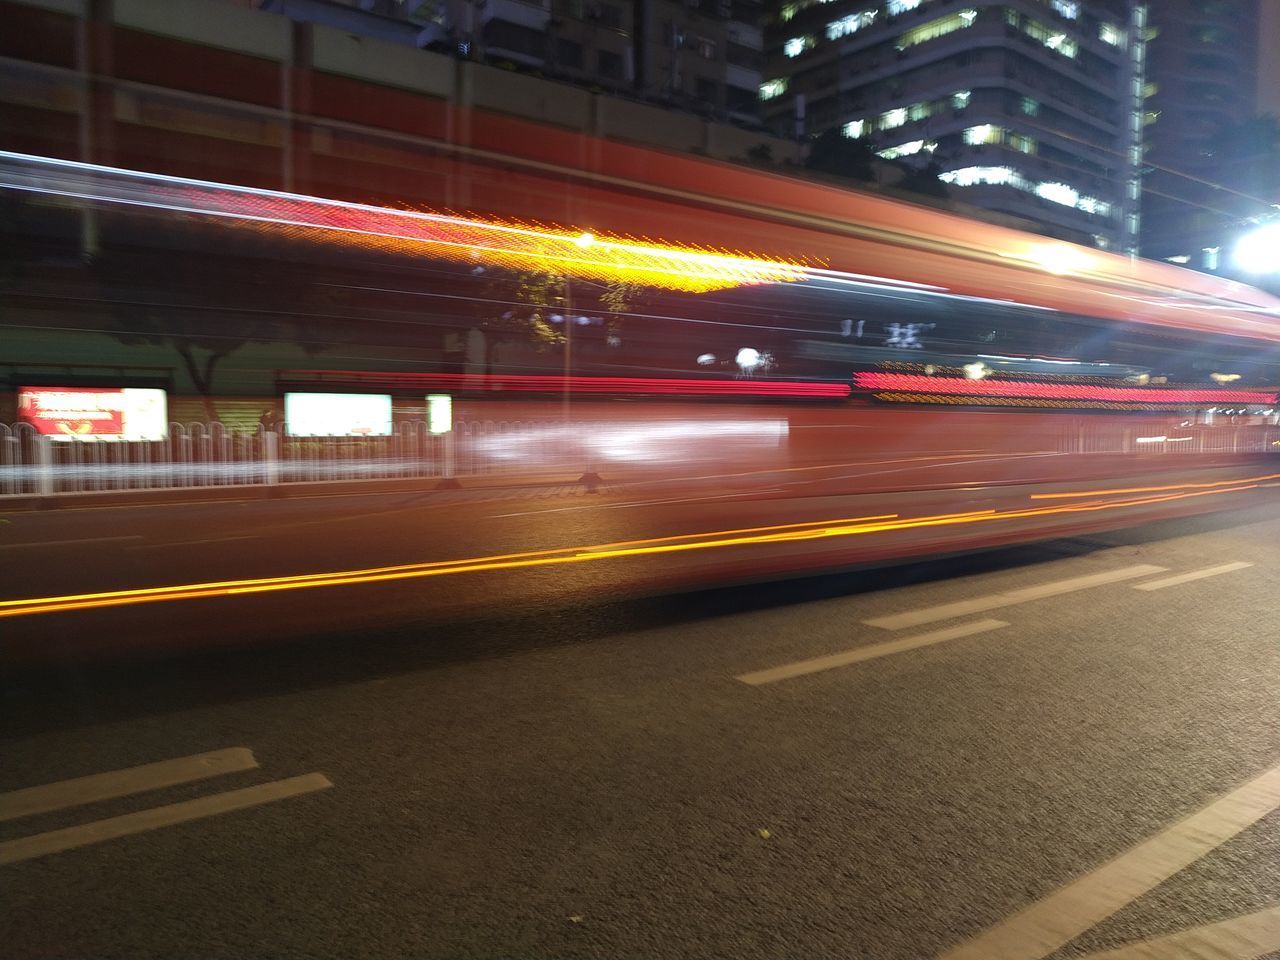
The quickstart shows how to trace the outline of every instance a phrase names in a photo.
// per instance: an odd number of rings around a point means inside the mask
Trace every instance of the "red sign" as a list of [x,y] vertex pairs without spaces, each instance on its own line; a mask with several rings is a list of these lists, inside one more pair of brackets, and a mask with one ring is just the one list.
[[42,435],[65,440],[162,440],[168,433],[164,390],[131,388],[111,389],[68,387],[22,387],[19,392],[19,418],[30,424]]

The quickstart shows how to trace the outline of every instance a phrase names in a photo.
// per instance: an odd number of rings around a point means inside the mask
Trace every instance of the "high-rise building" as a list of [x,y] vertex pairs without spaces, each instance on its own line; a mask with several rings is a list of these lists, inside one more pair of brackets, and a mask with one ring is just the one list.
[[1212,271],[1222,268],[1225,249],[1240,219],[1266,206],[1256,198],[1241,156],[1231,156],[1232,131],[1257,113],[1260,21],[1260,0],[1162,0],[1151,7],[1153,38],[1149,46],[1148,97],[1146,107],[1146,170],[1143,205],[1142,254]]
[[881,157],[936,170],[957,200],[1031,222],[1048,235],[1109,249],[1133,250],[1137,234],[1145,7],[1131,0],[787,0],[766,32],[767,67],[760,93],[765,119],[778,131],[806,138],[838,127],[847,137],[866,140]]

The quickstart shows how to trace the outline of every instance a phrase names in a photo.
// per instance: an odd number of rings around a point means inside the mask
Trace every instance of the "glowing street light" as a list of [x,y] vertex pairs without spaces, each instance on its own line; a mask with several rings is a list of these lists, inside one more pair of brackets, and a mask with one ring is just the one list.
[[1258,274],[1267,274],[1280,273],[1280,222],[1273,222],[1252,230],[1239,239],[1234,250],[1234,258],[1236,266],[1247,273]]

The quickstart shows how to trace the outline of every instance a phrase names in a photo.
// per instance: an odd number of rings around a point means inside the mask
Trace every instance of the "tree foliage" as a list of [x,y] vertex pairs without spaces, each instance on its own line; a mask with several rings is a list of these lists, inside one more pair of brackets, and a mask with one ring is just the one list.
[[279,266],[266,261],[131,250],[109,243],[89,267],[114,328],[111,335],[125,345],[146,345],[171,349],[177,354],[211,421],[219,419],[213,400],[218,369],[227,357],[251,343],[291,342],[314,354],[326,345],[306,336],[304,319],[312,294],[289,283],[280,273]]
[[864,140],[847,137],[840,128],[834,127],[820,134],[811,141],[805,165],[808,169],[840,178],[866,182],[874,179],[873,163],[875,154],[871,146]]

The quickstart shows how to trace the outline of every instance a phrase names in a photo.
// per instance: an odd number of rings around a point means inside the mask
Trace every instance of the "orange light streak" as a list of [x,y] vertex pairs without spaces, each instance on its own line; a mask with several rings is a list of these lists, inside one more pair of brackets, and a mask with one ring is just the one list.
[[407,580],[455,574],[518,569],[679,552],[839,538],[882,532],[1119,509],[1257,489],[1258,482],[1240,486],[1202,490],[1136,499],[1026,508],[1003,512],[988,510],[905,519],[895,515],[741,529],[495,556],[326,573],[204,583],[29,599],[0,601],[0,618],[178,600],[234,596],[302,589]]
[[1028,499],[1035,500],[1078,498],[1093,496],[1120,495],[1124,494],[1168,491],[1173,490],[1204,489],[1228,486],[1235,484],[1256,484],[1267,481],[1280,479],[1280,474],[1265,475],[1206,483],[1192,483],[1171,485],[1122,488],[1103,490],[1037,494],[1030,495]]

